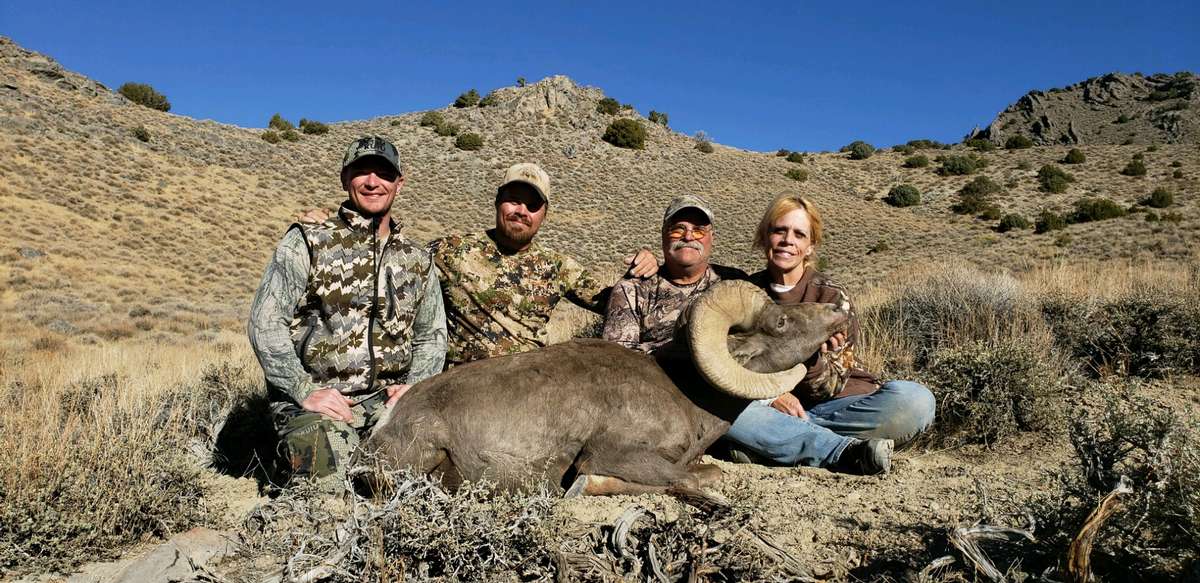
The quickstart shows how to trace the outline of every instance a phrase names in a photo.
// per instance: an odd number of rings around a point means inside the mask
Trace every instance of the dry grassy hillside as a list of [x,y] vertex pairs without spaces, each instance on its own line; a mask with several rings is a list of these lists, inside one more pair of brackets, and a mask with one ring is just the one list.
[[[775,155],[718,146],[712,155],[696,151],[694,139],[650,123],[646,150],[622,150],[599,140],[611,117],[594,109],[604,93],[557,76],[525,87],[499,89],[495,107],[441,110],[447,119],[483,136],[486,145],[476,153],[456,150],[452,140],[418,125],[420,112],[333,125],[329,134],[273,145],[260,139],[261,131],[188,118],[143,108],[35,53],[0,38],[0,279],[4,326],[28,331],[23,336],[51,345],[66,336],[92,342],[138,335],[172,338],[239,324],[271,249],[297,210],[314,205],[334,206],[341,198],[335,176],[342,146],[358,135],[377,132],[396,141],[410,176],[398,209],[409,234],[424,241],[444,233],[478,230],[490,224],[492,191],[506,165],[528,159],[544,165],[554,178],[554,201],[543,237],[551,244],[608,273],[621,253],[642,244],[655,245],[658,220],[667,200],[682,192],[700,193],[712,199],[719,219],[718,261],[754,270],[759,263],[749,246],[749,233],[766,201],[783,190],[799,190],[817,199],[825,212],[829,235],[825,251],[830,271],[854,285],[883,279],[897,267],[955,256],[986,266],[1021,266],[1029,260],[1057,257],[1176,257],[1188,254],[1200,223],[1196,202],[1200,155],[1194,144],[1162,146],[1145,156],[1149,172],[1141,179],[1116,173],[1141,146],[1087,146],[1087,163],[1069,168],[1079,179],[1064,195],[1039,193],[1035,170],[1066,152],[1056,147],[983,153],[992,163],[983,172],[1009,188],[998,202],[1005,209],[1030,214],[1043,207],[1065,207],[1082,195],[1104,195],[1128,205],[1162,184],[1176,193],[1178,222],[1145,223],[1140,216],[1067,228],[1065,236],[993,232],[994,225],[947,212],[957,189],[971,177],[941,177],[930,168],[904,169],[902,154],[886,150],[859,162],[838,153],[812,153],[802,165],[810,177],[801,183],[783,176],[794,165]],[[925,203],[902,210],[880,202],[889,188],[904,181],[920,187]],[[133,135],[139,126],[150,134],[146,143]]]

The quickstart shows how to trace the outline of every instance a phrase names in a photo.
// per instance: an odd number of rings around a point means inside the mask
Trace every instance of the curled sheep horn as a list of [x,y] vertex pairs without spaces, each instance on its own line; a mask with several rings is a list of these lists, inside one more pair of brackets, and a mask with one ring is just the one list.
[[687,323],[686,336],[698,370],[708,383],[719,390],[735,396],[750,399],[774,398],[796,386],[806,375],[807,369],[802,363],[787,370],[771,373],[754,372],[739,364],[729,352],[727,337],[732,328],[747,330],[753,329],[762,311],[773,303],[763,290],[746,281],[724,281],[716,284],[704,295],[697,299],[691,307]]

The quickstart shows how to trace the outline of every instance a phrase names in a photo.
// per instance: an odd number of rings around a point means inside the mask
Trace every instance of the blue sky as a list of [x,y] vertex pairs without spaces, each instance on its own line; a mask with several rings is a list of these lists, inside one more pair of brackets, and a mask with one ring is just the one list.
[[640,109],[667,111],[673,128],[690,134],[702,129],[719,143],[755,150],[827,150],[861,138],[883,147],[920,137],[954,142],[1030,90],[1062,86],[1111,71],[1171,72],[1200,69],[1200,2],[864,2],[449,2],[95,2],[44,0],[37,2],[0,1],[0,33],[114,88],[127,80],[150,83],[170,98],[173,113],[261,128],[276,110],[291,119],[352,120],[444,106],[464,89],[490,90],[524,77],[531,81],[562,73]]

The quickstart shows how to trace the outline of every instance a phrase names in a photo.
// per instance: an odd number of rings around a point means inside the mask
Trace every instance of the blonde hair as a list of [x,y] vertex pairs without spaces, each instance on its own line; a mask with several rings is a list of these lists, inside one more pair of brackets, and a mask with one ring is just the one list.
[[[768,206],[761,219],[756,232],[753,244],[755,249],[765,252],[770,248],[769,238],[773,224],[787,214],[795,210],[802,209],[807,213],[811,227],[810,237],[814,249],[820,246],[823,239],[822,219],[819,211],[814,203],[808,199],[798,194],[783,194],[776,197]],[[816,264],[816,251],[804,260],[806,267]]]

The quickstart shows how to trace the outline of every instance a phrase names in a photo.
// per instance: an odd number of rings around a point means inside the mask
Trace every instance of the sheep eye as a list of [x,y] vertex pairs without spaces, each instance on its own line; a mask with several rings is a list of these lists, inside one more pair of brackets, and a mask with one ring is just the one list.
[[786,328],[788,323],[788,319],[786,315],[781,315],[778,319],[776,323],[776,330],[782,331]]

